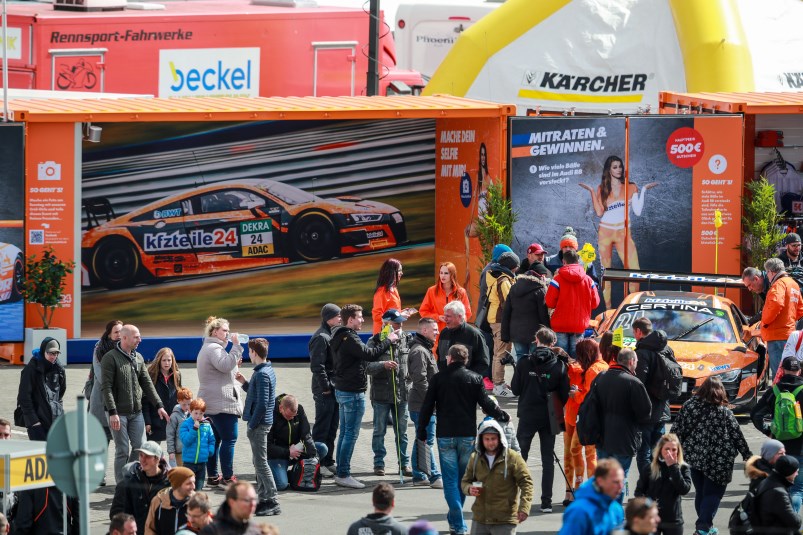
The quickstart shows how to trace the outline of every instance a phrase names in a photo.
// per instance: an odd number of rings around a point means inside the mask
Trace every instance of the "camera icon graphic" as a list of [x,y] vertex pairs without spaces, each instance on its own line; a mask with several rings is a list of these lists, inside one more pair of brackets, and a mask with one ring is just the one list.
[[61,180],[61,164],[51,161],[47,161],[38,163],[38,180],[42,181],[46,180],[53,181]]

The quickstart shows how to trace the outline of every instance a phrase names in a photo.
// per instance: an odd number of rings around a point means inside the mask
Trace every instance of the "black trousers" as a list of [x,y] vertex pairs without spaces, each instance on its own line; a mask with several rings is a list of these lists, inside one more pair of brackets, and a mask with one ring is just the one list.
[[551,434],[548,423],[533,429],[527,429],[524,431],[520,428],[517,434],[517,438],[521,449],[521,454],[526,462],[532,442],[536,432],[539,436],[541,460],[543,467],[543,475],[541,481],[541,505],[552,505],[552,493],[554,474],[554,456],[555,436]]

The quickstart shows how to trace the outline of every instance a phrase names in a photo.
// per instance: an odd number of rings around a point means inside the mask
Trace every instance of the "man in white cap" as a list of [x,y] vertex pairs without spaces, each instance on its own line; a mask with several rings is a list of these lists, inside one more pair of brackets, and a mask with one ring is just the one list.
[[109,513],[110,519],[120,512],[131,514],[136,519],[138,535],[142,535],[145,531],[146,521],[151,502],[160,490],[171,486],[167,475],[168,467],[161,448],[159,444],[153,441],[147,441],[139,448],[133,451],[138,453],[139,460],[126,465],[123,470],[124,477],[117,485],[114,498]]

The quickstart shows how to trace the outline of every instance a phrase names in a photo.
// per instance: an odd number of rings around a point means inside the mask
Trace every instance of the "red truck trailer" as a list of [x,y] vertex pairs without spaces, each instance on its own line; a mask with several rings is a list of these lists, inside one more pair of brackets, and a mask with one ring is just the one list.
[[[282,7],[252,4],[247,0],[208,1],[207,0],[160,3],[137,2],[120,11],[87,12],[55,10],[53,4],[30,2],[8,4],[8,25],[7,42],[10,88],[148,94],[161,97],[214,96],[348,96],[365,95],[368,63],[369,14],[361,9],[316,6],[306,7]],[[380,23],[379,69],[381,94],[393,94],[411,89],[416,94],[423,85],[419,72],[397,70],[393,37]]]

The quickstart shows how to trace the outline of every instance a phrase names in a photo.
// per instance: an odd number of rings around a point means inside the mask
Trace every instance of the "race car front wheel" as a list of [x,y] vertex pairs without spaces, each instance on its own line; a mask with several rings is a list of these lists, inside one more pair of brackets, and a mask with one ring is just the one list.
[[333,257],[337,252],[337,236],[334,226],[331,221],[325,214],[318,212],[308,212],[300,216],[291,228],[291,257],[312,262],[326,260]]
[[21,300],[22,296],[24,276],[24,259],[22,254],[18,254],[15,260],[12,285],[12,291],[10,301],[15,302]]
[[139,255],[131,243],[123,239],[108,239],[101,242],[97,247],[93,256],[92,265],[93,271],[100,283],[110,289],[129,287],[134,285],[141,265]]

